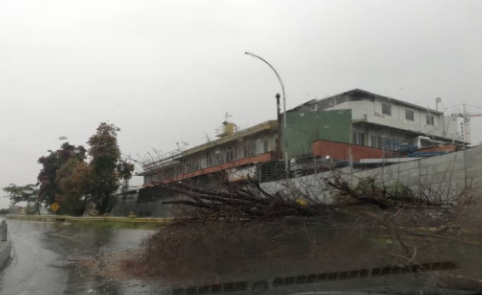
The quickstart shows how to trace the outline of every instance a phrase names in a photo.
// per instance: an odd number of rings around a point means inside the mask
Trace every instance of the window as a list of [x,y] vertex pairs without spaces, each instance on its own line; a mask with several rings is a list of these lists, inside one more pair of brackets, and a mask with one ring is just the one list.
[[200,168],[199,161],[195,159],[190,160],[187,164],[187,169],[188,173],[190,171],[198,170]]
[[230,162],[234,160],[234,155],[233,148],[229,147],[228,149],[227,147],[226,154],[226,162]]
[[250,145],[249,156],[252,157],[256,155],[256,143],[254,143]]
[[211,155],[208,154],[207,159],[207,166],[209,167],[213,166],[213,163]]
[[391,105],[383,103],[382,104],[382,114],[385,115],[391,116]]
[[318,105],[316,102],[314,105],[313,103],[310,107],[310,110],[313,111],[317,111],[318,109]]
[[410,121],[414,121],[414,112],[410,110],[405,110],[405,116],[406,120]]
[[224,164],[225,160],[225,159],[222,154],[217,154],[216,157],[216,163],[217,165]]
[[371,143],[370,141],[371,148],[372,147],[377,147],[377,137],[372,135],[370,138]]
[[378,136],[377,139],[377,147],[379,148],[383,148],[384,145],[384,141],[382,136]]
[[191,161],[187,163],[187,172],[193,171],[194,169],[194,165],[192,161]]
[[373,135],[370,137],[371,141],[371,147],[379,148],[383,148],[383,137],[381,136],[375,136]]
[[434,116],[428,115],[426,117],[426,124],[429,125],[434,126]]
[[360,132],[353,132],[353,144],[361,145],[365,145],[365,137],[364,133]]
[[267,153],[269,150],[269,145],[267,140],[266,139],[263,143],[263,147],[264,153]]

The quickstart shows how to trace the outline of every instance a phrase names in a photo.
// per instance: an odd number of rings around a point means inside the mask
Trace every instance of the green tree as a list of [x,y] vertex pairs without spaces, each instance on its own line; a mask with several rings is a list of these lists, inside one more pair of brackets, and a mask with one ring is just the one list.
[[[66,142],[61,145],[61,148],[55,151],[49,150],[49,156],[43,156],[38,159],[38,163],[42,165],[42,168],[38,176],[39,191],[38,198],[40,202],[44,202],[48,206],[57,201],[57,202],[61,203],[63,198],[64,199],[68,197],[72,199],[72,194],[66,196],[59,184],[63,184],[61,178],[67,177],[66,171],[71,168],[64,168],[62,172],[59,172],[65,164],[69,167],[73,164],[68,161],[73,159],[81,163],[85,163],[86,155],[86,149],[82,146],[78,146],[72,145]],[[67,208],[64,209],[62,205],[59,213],[66,214],[74,214]]]
[[30,184],[22,186],[18,186],[14,184],[11,184],[3,189],[4,192],[8,193],[7,197],[10,199],[12,205],[21,202],[27,202],[29,207],[33,209],[28,214],[35,214],[35,212],[40,215],[40,203],[38,197],[38,191],[34,184]]
[[87,203],[86,198],[86,194],[89,184],[89,169],[87,164],[85,161],[74,158],[70,158],[57,170],[56,175],[55,183],[58,190],[59,191],[58,200],[61,205],[59,213],[64,214],[79,216],[83,214]]
[[98,126],[96,134],[90,137],[88,143],[90,146],[88,153],[91,158],[89,165],[89,200],[96,204],[96,208],[101,215],[110,211],[116,202],[115,193],[123,181],[125,185],[132,176],[132,172],[134,169],[134,165],[122,159],[117,140],[117,133],[121,130],[113,124],[108,124],[104,122]]

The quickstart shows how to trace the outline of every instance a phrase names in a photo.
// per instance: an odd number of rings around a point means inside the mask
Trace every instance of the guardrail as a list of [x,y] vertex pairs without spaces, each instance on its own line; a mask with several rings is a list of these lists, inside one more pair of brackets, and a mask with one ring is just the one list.
[[25,215],[7,214],[7,219],[11,219],[18,220],[47,222],[62,221],[64,222],[67,221],[79,223],[115,223],[134,224],[132,225],[141,224],[149,224],[157,226],[165,225],[171,221],[171,218],[134,218],[124,217],[102,216],[93,216],[77,217],[62,215]]

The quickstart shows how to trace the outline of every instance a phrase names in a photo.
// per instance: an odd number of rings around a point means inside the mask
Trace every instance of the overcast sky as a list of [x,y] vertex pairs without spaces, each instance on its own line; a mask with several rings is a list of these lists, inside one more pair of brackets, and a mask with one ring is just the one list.
[[[275,94],[281,90],[272,70],[260,61],[244,55],[245,51],[253,52],[268,60],[277,69],[285,83],[289,108],[314,98],[319,98],[358,88],[425,106],[435,107],[435,97],[442,97],[444,107],[464,103],[482,107],[482,84],[481,79],[482,57],[482,1],[385,1],[299,1],[245,1],[208,1],[44,0],[0,0],[0,188],[12,183],[20,184],[35,183],[40,167],[36,161],[50,149],[57,149],[62,143],[59,136],[66,136],[71,144],[85,144],[100,122],[107,120],[122,128],[119,139],[122,152],[128,154],[143,154],[152,147],[167,151],[176,148],[176,142],[184,141],[193,146],[204,142],[223,121],[225,112],[232,114],[231,120],[244,128],[276,117]],[[473,118],[473,142],[481,142],[482,118]],[[8,206],[7,198],[0,198],[0,208]]]

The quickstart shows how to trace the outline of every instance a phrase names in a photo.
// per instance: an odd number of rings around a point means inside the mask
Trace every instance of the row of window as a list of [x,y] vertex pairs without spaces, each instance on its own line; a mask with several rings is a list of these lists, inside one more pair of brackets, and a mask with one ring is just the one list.
[[[382,103],[382,114],[385,115],[390,116],[392,115],[391,106],[392,105],[388,104]],[[405,110],[405,119],[408,121],[414,121],[415,119],[414,111],[406,109]],[[426,115],[426,124],[432,126],[434,126],[434,116],[428,115]]]
[[[389,138],[385,138],[381,136],[373,135],[371,136],[370,137],[370,146],[372,147],[379,148],[383,148],[396,150],[401,148],[399,147],[403,145],[403,144],[398,142],[397,140],[393,140]],[[366,144],[365,135],[363,132],[355,132],[357,131],[353,132],[353,144],[361,145],[369,145],[367,144]]]
[[353,144],[361,145],[365,145],[365,134],[362,132],[353,132],[353,141],[352,139]]
[[[253,157],[257,155],[257,146],[255,142],[252,143],[244,147],[237,152],[238,156],[235,155],[235,147],[228,147],[222,150],[217,150],[205,153],[206,163],[206,167],[209,167],[231,162],[239,159]],[[186,172],[197,170],[203,168],[200,160],[192,160],[187,162],[185,166]],[[266,153],[270,151],[269,148],[269,143],[266,139],[263,143],[263,148],[262,153]]]

